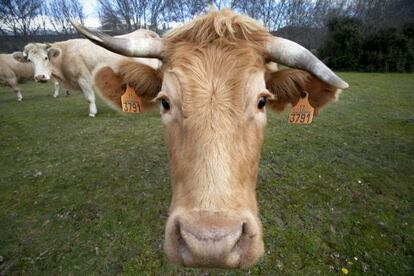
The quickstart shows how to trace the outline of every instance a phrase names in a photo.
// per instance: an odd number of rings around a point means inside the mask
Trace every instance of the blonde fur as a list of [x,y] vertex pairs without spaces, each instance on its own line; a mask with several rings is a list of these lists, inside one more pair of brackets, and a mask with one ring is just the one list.
[[179,27],[174,28],[164,35],[164,39],[171,45],[175,45],[181,42],[188,42],[193,44],[204,45],[208,44],[217,40],[223,40],[229,43],[236,43],[240,41],[247,41],[259,48],[264,48],[264,44],[269,37],[269,34],[262,25],[259,24],[254,20],[246,16],[240,15],[235,13],[229,9],[224,9],[217,11],[214,10],[207,14],[199,17]]

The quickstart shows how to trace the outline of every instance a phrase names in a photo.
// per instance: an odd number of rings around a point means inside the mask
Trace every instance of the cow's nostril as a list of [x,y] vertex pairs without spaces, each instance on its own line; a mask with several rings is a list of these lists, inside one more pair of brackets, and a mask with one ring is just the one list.
[[45,75],[37,75],[34,77],[35,81],[40,82],[47,82],[48,80]]
[[234,246],[234,248],[240,247],[243,241],[243,237],[247,234],[246,229],[246,223],[243,223],[241,227],[241,233],[239,237]]
[[175,234],[176,232],[176,238],[180,247],[186,247],[186,243],[181,234],[181,227],[179,223],[176,224],[176,229]]

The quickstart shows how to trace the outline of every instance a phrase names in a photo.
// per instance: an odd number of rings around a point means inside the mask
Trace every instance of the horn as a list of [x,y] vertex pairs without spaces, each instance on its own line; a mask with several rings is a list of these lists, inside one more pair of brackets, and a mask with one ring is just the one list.
[[163,44],[162,40],[159,38],[144,38],[130,39],[123,37],[112,37],[103,33],[96,31],[92,31],[81,25],[77,23],[70,19],[71,24],[83,35],[94,43],[111,51],[117,53],[121,55],[132,57],[155,58],[162,58]]
[[331,85],[340,89],[344,89],[349,87],[348,83],[347,83],[339,77],[321,61],[308,50],[302,46],[292,41],[277,37],[272,37],[267,45],[269,53],[273,61],[295,68],[302,69],[311,73],[323,81]]

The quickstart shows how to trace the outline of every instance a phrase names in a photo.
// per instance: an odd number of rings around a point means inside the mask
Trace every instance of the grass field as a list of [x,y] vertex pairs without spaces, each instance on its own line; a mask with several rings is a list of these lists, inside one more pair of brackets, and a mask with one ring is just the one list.
[[0,274],[59,275],[168,274],[199,274],[203,272],[235,274],[343,274],[347,270],[350,275],[366,273],[375,274],[414,275],[414,74],[377,74],[343,73],[342,77],[350,83],[351,88],[342,93],[339,101],[327,107],[311,126],[292,126],[287,124],[287,113],[276,115],[269,111],[258,181],[258,198],[264,230],[266,253],[263,260],[249,270],[237,271],[183,269],[169,264],[162,251],[164,229],[171,192],[166,149],[163,142],[163,131],[157,110],[140,116],[122,116],[98,102],[98,116],[93,119],[87,117],[89,107],[79,92],[74,92],[68,97],[52,98],[52,85],[28,83],[22,85],[25,102],[17,103],[10,88],[0,86],[0,257]]

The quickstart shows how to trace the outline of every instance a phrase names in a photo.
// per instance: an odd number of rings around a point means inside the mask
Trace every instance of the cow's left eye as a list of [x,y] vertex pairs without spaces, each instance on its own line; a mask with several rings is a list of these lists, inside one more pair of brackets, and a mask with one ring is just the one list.
[[48,60],[48,57],[45,57],[44,60]]
[[161,104],[165,111],[171,110],[170,109],[170,103],[167,101],[169,100],[167,100],[163,98],[162,100],[161,98]]
[[260,97],[259,98],[257,104],[258,109],[263,109],[265,106],[267,101],[266,97],[262,96]]

